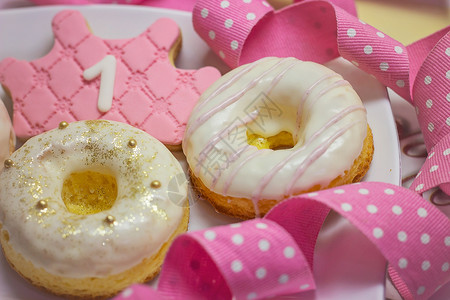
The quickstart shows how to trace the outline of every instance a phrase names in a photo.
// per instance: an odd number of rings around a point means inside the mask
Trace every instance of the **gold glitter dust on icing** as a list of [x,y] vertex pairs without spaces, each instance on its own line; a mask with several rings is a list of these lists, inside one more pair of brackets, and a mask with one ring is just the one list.
[[68,135],[65,135],[61,141],[61,144],[64,145],[65,145],[72,141],[72,135],[70,134],[66,134]]
[[151,208],[152,208],[151,211],[157,215],[162,219],[167,220],[168,218],[167,214],[164,210],[160,209],[157,205],[152,205]]
[[[101,236],[111,236],[114,232],[113,227],[109,226],[110,225],[104,226],[106,225],[102,222],[100,226],[97,227],[94,231],[94,235]],[[109,240],[108,238],[107,240]]]
[[137,222],[136,221],[136,216],[134,214],[130,213],[126,215],[125,216],[122,222],[133,223]]
[[[48,227],[51,225],[47,223],[46,222],[46,221],[48,217],[56,214],[56,210],[48,207],[48,199],[42,199],[37,202],[35,206],[33,206],[29,207],[28,211],[28,215],[25,217],[26,221],[32,221],[32,220],[44,228]],[[21,201],[22,202],[28,202],[24,197]],[[45,202],[45,208],[43,205]],[[43,202],[40,204],[41,200]]]
[[36,182],[31,183],[31,186],[29,192],[32,196],[33,198],[38,199],[43,192],[42,187],[39,180],[34,181]]
[[73,222],[73,220],[67,219],[63,220],[62,219],[62,223],[64,224],[64,227],[63,228],[59,228],[59,232],[61,233],[61,237],[64,239],[70,236],[74,236],[81,233],[82,225],[80,224],[76,224],[79,222]]
[[41,175],[37,178],[34,177],[29,175],[26,175],[26,173],[31,174],[32,170],[33,169],[28,166],[27,167],[23,169],[27,169],[29,170],[24,170],[22,169],[20,174],[18,174],[16,182],[18,187],[21,188],[28,188],[28,194],[36,201],[40,199],[42,194],[43,194],[43,186],[47,186],[41,182],[43,179]]

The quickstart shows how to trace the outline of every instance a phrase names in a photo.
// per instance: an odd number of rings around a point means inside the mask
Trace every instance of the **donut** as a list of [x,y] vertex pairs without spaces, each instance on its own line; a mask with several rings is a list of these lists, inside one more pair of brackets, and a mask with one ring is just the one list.
[[209,201],[217,211],[231,216],[246,219],[262,216],[277,203],[290,196],[360,181],[369,168],[374,150],[372,133],[367,122],[366,111],[359,97],[350,84],[338,74],[322,65],[293,58],[268,57],[239,67],[226,74],[202,94],[189,119],[183,143],[183,150],[186,156],[193,185],[198,194]]
[[172,180],[184,172],[179,163],[163,144],[143,131],[123,123],[104,120],[92,120],[71,123],[63,122],[55,129],[31,138],[5,161],[5,168],[0,177],[0,239],[4,254],[12,268],[34,285],[58,295],[79,298],[103,298],[112,296],[133,283],[148,281],[158,273],[168,247],[177,235],[187,230],[189,215],[186,184],[180,186]]
[[[0,161],[4,161],[14,151],[15,147],[15,136],[9,115],[5,106],[2,100],[0,98]],[[0,165],[0,171],[3,167],[3,165]]]
[[208,66],[193,70],[178,69],[173,65],[181,47],[181,34],[178,25],[170,18],[160,18],[138,36],[127,39],[102,39],[91,32],[82,14],[75,10],[63,10],[55,15],[52,22],[52,29],[55,39],[52,49],[44,56],[32,61],[18,60],[14,58],[5,58],[0,63],[0,82],[13,101],[13,124],[17,137],[23,140],[54,128],[62,121],[72,122],[80,120],[107,119],[126,123],[145,131],[173,149],[179,149],[190,112],[204,90],[220,76],[220,72],[215,68]]

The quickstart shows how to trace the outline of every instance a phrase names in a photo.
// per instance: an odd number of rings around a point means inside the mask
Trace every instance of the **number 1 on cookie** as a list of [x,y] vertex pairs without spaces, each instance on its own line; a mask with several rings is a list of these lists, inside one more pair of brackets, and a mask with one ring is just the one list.
[[86,80],[90,80],[94,79],[100,75],[100,86],[99,90],[98,103],[97,107],[100,112],[106,112],[111,109],[113,96],[115,78],[116,68],[116,58],[112,55],[106,55],[103,59],[83,72],[83,78]]

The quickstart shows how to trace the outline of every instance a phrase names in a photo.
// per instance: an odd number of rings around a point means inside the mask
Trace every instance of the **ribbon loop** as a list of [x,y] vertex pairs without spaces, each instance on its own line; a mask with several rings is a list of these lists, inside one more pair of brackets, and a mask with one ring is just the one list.
[[436,34],[431,36],[434,39],[429,39],[432,41],[442,36],[425,58],[418,72],[414,82],[413,91],[413,97],[418,119],[423,133],[426,146],[428,151],[437,143],[450,133],[450,30],[445,33],[441,31]]
[[450,219],[417,194],[439,185],[449,194],[450,164],[447,158],[450,153],[450,26],[407,47],[375,28],[357,19],[353,1],[348,0],[318,1],[302,1],[276,11],[264,0],[238,0],[218,1],[198,0],[193,13],[194,28],[213,50],[219,56],[232,68],[268,56],[293,57],[322,63],[341,55],[380,81],[417,107],[418,116],[429,153],[428,158],[410,190],[383,183],[367,183],[355,184],[298,196],[284,201],[270,211],[266,218],[184,234],[175,240],[167,255],[160,278],[158,292],[139,286],[125,290],[117,299],[128,298],[134,293],[133,299],[152,297],[160,299],[255,299],[297,292],[314,288],[312,274],[314,246],[321,227],[330,208],[346,218],[372,242],[388,260],[394,281],[404,288],[399,291],[408,299],[427,299],[440,287],[450,281]]
[[269,220],[258,219],[254,220],[185,234],[174,242],[165,260],[165,267],[161,273],[159,291],[169,298],[177,299],[187,294],[184,299],[229,299],[231,294],[237,299],[263,299],[279,295],[295,293],[314,288],[313,277],[305,258],[292,237],[281,227],[276,223]]
[[390,264],[392,269],[391,274],[398,274],[405,286],[404,294],[409,295],[415,299],[427,299],[440,287],[450,281],[449,265],[450,249],[450,220],[440,211],[413,191],[390,184],[373,182],[364,182],[302,195],[283,201],[272,209],[264,218],[185,234],[177,238],[168,252],[160,278],[158,293],[169,299],[229,299],[233,296],[237,299],[259,299],[308,290],[315,287],[311,271],[312,254],[318,234],[329,209],[332,209],[347,219],[367,237],[381,252]]
[[[244,19],[244,15],[250,11],[262,8],[260,1],[253,1],[242,7],[242,1],[223,1],[229,4],[225,10],[219,4],[204,0],[199,0],[194,10],[193,19],[194,26],[198,33],[219,56],[231,67],[235,67],[268,56],[286,57],[291,56],[304,60],[308,60],[323,63],[339,56],[343,56],[365,71],[373,75],[384,84],[390,87],[405,99],[410,100],[410,63],[405,46],[369,25],[361,21],[344,9],[328,1],[305,1],[293,4],[278,11],[268,9],[250,22]],[[241,22],[234,22],[232,27],[221,26],[226,18],[231,19],[235,18]],[[242,11],[237,12],[227,8],[239,7]],[[204,8],[208,10],[208,15],[200,13]],[[236,47],[230,47],[234,40]],[[342,6],[347,1],[340,1]],[[351,12],[351,7],[345,7]]]
[[216,1],[200,0],[195,3],[193,14],[193,22],[194,28],[197,32],[208,44],[214,51],[218,55],[230,66],[238,66],[240,59],[240,53],[241,53],[247,38],[254,26],[268,13],[273,12],[273,8],[264,0],[244,1]]
[[[348,185],[292,198],[281,203],[268,213],[267,218],[275,221],[282,219],[282,211],[295,211],[296,217],[290,221],[294,223],[309,214],[309,210],[296,210],[296,202],[313,199],[319,203],[326,205],[346,218],[365,235],[381,252],[393,268],[403,280],[415,299],[427,299],[441,286],[450,281],[450,275],[448,271],[450,252],[450,220],[440,211],[417,194],[407,189],[386,183],[364,182],[365,183]],[[308,236],[311,232],[298,230],[297,234]],[[310,226],[313,231],[317,223]]]

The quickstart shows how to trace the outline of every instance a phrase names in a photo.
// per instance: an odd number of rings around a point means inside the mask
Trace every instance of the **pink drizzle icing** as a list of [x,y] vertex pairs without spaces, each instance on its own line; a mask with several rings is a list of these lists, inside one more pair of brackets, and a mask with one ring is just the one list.
[[[189,136],[193,132],[217,112],[225,108],[239,100],[245,93],[259,83],[261,79],[284,62],[290,59],[289,58],[281,60],[265,71],[258,77],[252,81],[243,89],[234,95],[227,99],[221,104],[215,108],[207,112],[202,116],[197,119],[187,131],[185,139],[189,138]],[[226,135],[233,130],[240,126],[242,126],[254,120],[257,116],[257,114],[252,114],[246,116],[241,124],[231,127],[227,127],[215,135],[202,150],[197,164],[195,170],[195,174],[198,175],[201,167],[210,152],[219,141],[223,138],[224,134]],[[296,62],[294,62],[280,72],[273,81],[276,84],[272,84],[269,88],[269,92],[278,83],[286,72],[296,64]],[[240,72],[236,74],[241,76],[234,76],[236,81],[254,67],[252,63],[250,66],[245,68],[245,72]],[[222,89],[226,85],[221,85],[213,94]],[[210,101],[213,97],[209,96],[203,103]],[[258,61],[260,65],[263,61]]]
[[[339,76],[339,74],[333,73],[329,74],[326,74],[326,75],[322,77],[310,86],[304,93],[301,99],[301,102],[298,107],[297,111],[297,115],[296,122],[297,128],[300,128],[301,118],[301,112],[304,108],[304,104],[314,89],[322,83],[328,79],[337,76]],[[297,130],[294,136],[294,140],[298,140],[298,130]]]
[[213,137],[209,143],[204,147],[200,153],[198,163],[195,169],[195,174],[198,175],[200,171],[200,169],[208,155],[215,146],[219,142],[232,131],[242,126],[244,126],[249,122],[255,119],[256,115],[254,114],[252,115],[248,115],[244,118],[243,122],[231,127],[227,127],[225,128],[215,135]]
[[[234,163],[237,159],[251,147],[253,147],[249,145],[245,145],[237,150],[229,159],[228,162],[228,164]],[[217,173],[215,174],[212,182],[211,187],[214,188],[217,183],[217,182],[221,175],[223,169],[219,168]]]
[[[208,111],[200,117],[195,120],[190,128],[186,131],[185,139],[189,139],[193,132],[203,124],[215,114],[231,105],[237,101],[248,91],[259,83],[261,79],[271,72],[284,62],[294,58],[287,58],[281,60],[276,63],[271,67],[263,72],[263,73],[253,80],[243,89],[236,94],[230,97],[217,106]],[[258,61],[260,65],[264,61]]]
[[[313,134],[307,142],[289,155],[270,170],[261,180],[252,195],[251,199],[254,205],[256,216],[259,216],[259,210],[258,203],[261,199],[261,195],[267,185],[272,181],[274,177],[293,157],[301,152],[324,132],[352,112],[359,110],[365,110],[364,106],[358,105],[354,105],[344,109],[339,113],[334,116],[323,126],[318,131]],[[264,77],[290,58],[286,58],[279,61],[250,82],[247,86],[201,116],[197,118],[187,130],[185,140],[189,138],[192,134],[197,129],[215,114],[236,102],[247,92],[259,83]],[[309,166],[326,151],[331,144],[353,126],[361,122],[353,122],[338,130],[330,137],[313,150],[299,166],[292,179],[286,187],[284,195],[291,195],[295,184],[304,173]],[[254,114],[246,116],[242,123],[240,123],[235,126],[225,128],[215,135],[202,150],[195,170],[195,174],[199,174],[202,165],[210,152],[225,135],[239,127],[244,126],[257,118],[257,110]],[[225,181],[222,193],[226,195],[235,177],[246,164],[253,159],[263,154],[274,150],[268,149],[262,149],[254,152],[246,157],[234,168]],[[201,109],[216,96],[241,78],[251,70],[255,68],[258,64],[252,63],[245,68],[219,87],[201,103],[198,105],[197,109]],[[328,79],[341,75],[334,73],[330,73],[320,78],[307,89],[302,96],[297,112],[297,124],[299,127],[301,112],[304,105],[308,98],[315,88]],[[329,85],[325,86],[311,102],[310,107],[324,95],[335,88],[350,84],[345,80],[339,80]],[[277,85],[288,71],[298,63],[295,61],[284,68],[280,73],[275,76],[270,85],[264,92],[269,94]],[[246,145],[237,150],[230,158],[230,163],[236,161],[243,154],[252,150],[254,146]],[[222,172],[220,168],[215,173],[212,183],[212,189],[216,186],[218,179]]]
[[257,150],[248,156],[242,161],[239,164],[232,172],[228,177],[226,181],[224,186],[223,193],[225,194],[227,193],[229,188],[231,185],[232,181],[237,174],[243,167],[247,162],[256,157],[264,153],[271,151],[272,150],[266,149],[260,149],[262,150]]
[[[256,202],[260,200],[260,196],[264,189],[271,181],[277,172],[279,172],[294,156],[298,154],[302,151],[308,146],[321,134],[347,115],[352,112],[358,110],[365,110],[364,106],[352,106],[343,110],[330,120],[323,126],[303,145],[283,160],[278,163],[272,170],[263,177],[259,184],[257,188],[254,192],[252,196],[252,200]],[[343,135],[351,126],[342,130],[341,128],[338,132],[341,134],[334,134],[330,139],[325,142],[320,144],[318,148],[313,151],[312,154],[317,152],[317,149],[324,149],[319,155],[314,155],[314,160],[324,153],[327,147],[335,140],[339,137]],[[301,174],[299,176],[299,172],[303,173],[313,160],[309,156],[305,160],[299,167],[299,168],[295,174],[294,180],[297,181]],[[293,183],[291,182],[288,190],[291,191]],[[331,142],[328,141],[331,139]],[[298,171],[301,169],[302,171]]]
[[[227,88],[233,84],[242,77],[253,69],[258,64],[255,62],[250,64],[242,70],[233,76],[230,80],[225,82],[221,85],[217,87],[217,89],[212,92],[206,99],[198,104],[195,108],[196,110],[200,110],[201,109],[215,97],[222,92]],[[194,131],[194,129],[192,129],[193,125],[189,125],[185,133],[185,139],[184,137],[183,143],[191,136]],[[200,121],[201,117],[198,117],[193,124],[195,124]],[[197,125],[195,129],[199,127],[201,125]]]
[[350,86],[350,84],[348,81],[344,80],[339,80],[329,85],[319,92],[318,96],[310,103],[308,108],[311,108],[314,104],[317,101],[324,95],[334,89],[338,87],[345,86],[347,85]]
[[[284,76],[288,71],[298,63],[299,62],[295,61],[293,63],[289,65],[280,73],[274,78],[270,86],[265,92],[266,94],[270,94],[272,91]],[[300,61],[300,63],[303,63],[303,61]]]
[[313,151],[311,155],[299,166],[294,175],[291,181],[287,186],[285,196],[290,196],[293,192],[293,187],[297,180],[302,176],[306,169],[310,164],[324,153],[327,149],[337,138],[341,136],[349,129],[353,126],[361,122],[354,122],[336,132],[335,134]]

